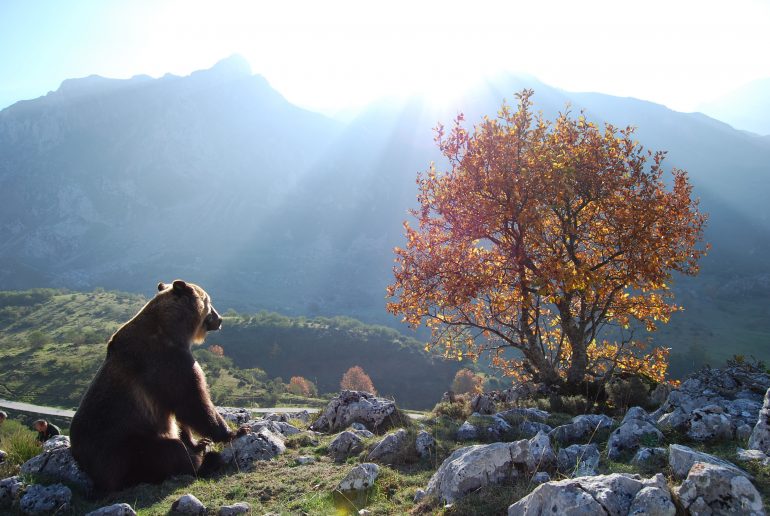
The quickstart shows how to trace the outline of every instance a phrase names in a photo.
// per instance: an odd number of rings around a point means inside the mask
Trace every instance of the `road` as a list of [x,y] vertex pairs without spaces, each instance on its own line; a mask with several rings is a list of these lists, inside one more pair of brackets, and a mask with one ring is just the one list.
[[[0,408],[5,408],[44,415],[66,417],[71,418],[76,411],[58,408],[42,406],[21,402],[17,402],[0,399]],[[254,413],[284,413],[289,414],[299,412],[306,410],[310,413],[318,412],[319,408],[303,407],[272,407],[266,408],[261,407],[257,408],[246,409]],[[422,419],[425,415],[418,413],[410,412],[406,412],[409,417],[413,419]]]

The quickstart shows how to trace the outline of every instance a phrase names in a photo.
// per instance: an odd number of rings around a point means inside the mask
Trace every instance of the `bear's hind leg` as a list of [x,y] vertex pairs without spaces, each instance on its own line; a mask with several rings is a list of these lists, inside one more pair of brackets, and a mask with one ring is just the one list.
[[157,437],[146,437],[141,439],[134,439],[133,445],[128,445],[124,451],[128,465],[126,479],[126,485],[133,485],[144,482],[151,483],[160,483],[171,476],[178,475],[195,475],[201,464],[202,458],[198,455],[191,455],[182,440]]

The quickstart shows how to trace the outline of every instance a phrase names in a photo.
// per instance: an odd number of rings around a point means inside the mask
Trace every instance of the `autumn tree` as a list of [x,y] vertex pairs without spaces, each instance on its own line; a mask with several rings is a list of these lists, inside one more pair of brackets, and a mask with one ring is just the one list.
[[312,382],[301,376],[295,376],[291,378],[287,388],[287,391],[293,394],[308,397],[312,397],[317,395],[317,388]]
[[222,346],[215,344],[214,344],[208,347],[210,352],[217,356],[222,357],[224,356],[224,350]]
[[371,379],[360,366],[353,366],[346,371],[342,377],[340,385],[341,389],[363,391],[373,394],[377,394]]
[[678,310],[670,290],[673,272],[694,276],[705,250],[701,244],[705,215],[700,213],[685,171],[673,169],[668,189],[663,179],[663,152],[650,153],[633,140],[633,128],[618,129],[608,123],[601,129],[583,117],[564,112],[552,122],[532,113],[531,89],[520,92],[515,112],[504,103],[496,118],[484,118],[472,131],[465,128],[460,114],[448,134],[439,124],[435,140],[450,166],[440,173],[434,166],[418,177],[418,209],[412,211],[418,227],[405,222],[406,248],[396,248],[395,282],[387,288],[391,301],[387,308],[415,328],[424,322],[433,331],[429,346],[451,357],[476,359],[484,353],[507,374],[555,385],[565,391],[580,391],[617,373],[642,374],[660,382],[665,377],[668,349],[655,347],[650,353],[633,335],[634,330],[653,330]]
[[467,368],[464,368],[457,371],[451,385],[451,388],[454,393],[459,394],[469,393],[474,394],[482,392],[483,378],[477,375]]

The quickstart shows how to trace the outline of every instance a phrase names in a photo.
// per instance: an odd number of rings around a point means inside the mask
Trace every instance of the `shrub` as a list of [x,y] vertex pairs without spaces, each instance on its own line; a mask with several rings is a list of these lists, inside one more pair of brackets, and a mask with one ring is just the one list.
[[317,388],[312,382],[301,376],[293,376],[290,380],[287,390],[290,393],[301,396],[308,397],[313,397],[317,395]]
[[452,383],[452,391],[456,394],[463,394],[467,393],[474,394],[482,392],[483,378],[468,369],[460,369],[456,374]]
[[377,393],[371,379],[360,366],[352,366],[343,376],[340,383],[341,390],[354,390],[367,392],[376,395]]
[[616,379],[608,383],[605,387],[608,399],[608,403],[614,408],[622,411],[630,407],[636,406],[647,407],[650,405],[649,392],[649,386],[637,376],[633,376],[626,379]]

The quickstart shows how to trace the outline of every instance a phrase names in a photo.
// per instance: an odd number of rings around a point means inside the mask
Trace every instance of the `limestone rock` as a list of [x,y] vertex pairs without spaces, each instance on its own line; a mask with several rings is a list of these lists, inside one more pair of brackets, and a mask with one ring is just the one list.
[[479,435],[478,429],[474,425],[467,421],[465,421],[458,429],[456,435],[456,439],[459,441],[463,441],[474,440],[478,439]]
[[539,471],[534,474],[531,479],[531,483],[534,485],[542,484],[550,481],[551,479],[550,475],[544,471]]
[[556,467],[557,462],[557,458],[554,452],[548,435],[543,432],[540,432],[528,440],[529,446],[529,458],[527,464],[529,471],[542,470],[551,470]]
[[60,446],[48,451],[44,452],[30,459],[20,466],[20,473],[39,475],[50,479],[68,483],[77,487],[88,494],[93,488],[93,482],[84,471],[81,470],[74,458],[69,447]]
[[206,514],[207,510],[203,503],[198,498],[189,493],[182,496],[173,503],[171,509],[172,513],[196,515],[200,515],[202,516]]
[[26,486],[19,476],[14,476],[0,480],[0,509],[10,507],[17,498],[19,494],[23,489]]
[[523,421],[517,426],[517,430],[520,436],[528,438],[533,436],[542,431],[548,435],[553,429],[552,427],[546,424],[535,421]]
[[417,489],[414,496],[413,501],[415,504],[418,503],[423,500],[426,496],[426,491],[422,489]]
[[72,494],[69,488],[61,484],[55,484],[46,486],[35,484],[28,487],[22,496],[19,502],[19,507],[22,513],[33,516],[53,514],[57,513],[62,514],[66,514],[70,509]]
[[700,452],[683,445],[671,444],[669,447],[669,464],[675,478],[682,479],[686,477],[693,465],[697,462],[702,462],[720,466],[729,470],[735,475],[745,476],[750,479],[751,477],[748,473],[730,462],[706,453]]
[[553,429],[549,434],[552,439],[564,444],[577,443],[585,443],[599,432],[609,430],[613,424],[613,420],[607,416],[602,414],[599,415],[590,414],[586,415],[580,415],[573,418],[571,423],[559,426]]
[[43,443],[42,448],[43,452],[52,451],[61,448],[69,448],[71,445],[69,436],[63,435],[56,435]]
[[749,480],[744,475],[737,475],[730,469],[719,465],[702,462],[696,462],[691,468],[686,478],[680,487],[676,490],[681,504],[691,515],[732,514],[759,515],[764,513],[762,499],[759,493]]
[[766,454],[770,453],[770,389],[769,387],[764,396],[764,402],[758,415],[758,419],[749,439],[748,448],[759,450]]
[[243,408],[225,407],[216,407],[217,412],[227,421],[233,423],[237,426],[243,425],[250,421],[251,417],[251,413],[247,410]]
[[490,393],[480,393],[472,396],[470,403],[472,411],[477,413],[486,415],[495,413],[496,409],[496,405],[494,395]]
[[363,443],[361,438],[353,432],[349,431],[344,431],[339,434],[333,439],[329,445],[329,452],[334,459],[340,462],[345,460],[349,457],[361,453],[363,450]]
[[708,405],[702,408],[693,410],[689,418],[687,425],[688,428],[687,433],[690,438],[697,441],[726,440],[732,439],[735,433],[735,427],[733,421],[725,412],[724,408],[719,405]]
[[737,427],[735,431],[735,435],[736,439],[745,442],[749,439],[752,434],[753,430],[752,426],[744,423]]
[[621,423],[622,424],[629,420],[636,419],[643,420],[653,424],[655,423],[654,419],[641,407],[636,406],[630,408],[626,413]]
[[394,402],[384,398],[380,398],[366,392],[342,390],[340,394],[331,400],[317,421],[311,426],[311,430],[330,432],[347,428],[351,423],[356,422],[364,424],[368,430],[376,432],[392,425],[393,419],[396,415],[397,410]]
[[353,468],[339,484],[337,489],[341,491],[362,490],[372,487],[379,474],[379,466],[373,463],[363,463]]
[[136,513],[129,503],[118,503],[112,505],[103,507],[91,512],[87,513],[86,516],[135,516]]
[[415,442],[415,448],[417,453],[420,458],[429,458],[435,452],[436,442],[432,435],[426,431],[422,430],[417,434]]
[[316,462],[315,458],[311,456],[300,456],[295,459],[295,460],[298,465],[304,465],[311,464]]
[[647,447],[641,447],[634,456],[630,464],[655,468],[663,468],[668,460],[668,451],[666,448],[658,447],[651,448]]
[[639,448],[642,442],[649,441],[661,442],[663,439],[663,433],[655,427],[647,418],[642,419],[634,418],[625,418],[620,427],[613,431],[610,436],[608,443],[608,457],[612,460],[617,460],[629,453],[635,453]]
[[512,423],[518,423],[526,421],[533,421],[542,423],[546,422],[549,416],[549,412],[534,408],[513,408],[497,413],[497,416],[501,417]]
[[8,453],[3,450],[0,450],[0,463],[2,463],[6,460],[7,454]]
[[741,448],[737,448],[736,454],[739,461],[745,462],[756,461],[761,462],[763,466],[770,466],[770,458],[764,453],[758,450],[745,450]]
[[467,446],[454,451],[442,464],[430,480],[426,492],[430,495],[435,496],[446,503],[451,503],[473,490],[491,484],[503,483],[519,476],[524,472],[531,473],[530,466],[534,461],[529,449],[529,441],[522,440],[506,444],[502,442],[483,445]]
[[598,448],[595,444],[583,445],[576,444],[559,450],[557,461],[558,471],[570,477],[579,477],[595,475],[599,464],[600,455]]
[[253,432],[237,438],[224,448],[222,452],[222,458],[225,463],[234,463],[242,471],[249,471],[254,469],[256,461],[269,460],[285,451],[285,446],[282,439],[268,430],[262,429],[257,432]]
[[245,502],[240,502],[235,504],[220,507],[217,514],[219,516],[235,516],[241,514],[249,514],[251,511],[251,505]]
[[509,507],[508,516],[552,514],[589,515],[603,515],[624,516],[628,514],[642,514],[675,516],[676,510],[667,488],[664,476],[659,474],[649,479],[645,479],[638,475],[618,474],[611,474],[548,482],[540,485],[530,494]]
[[386,435],[367,456],[367,460],[379,462],[385,464],[394,464],[403,461],[406,455],[412,451],[412,443],[406,430],[400,429],[397,431]]

